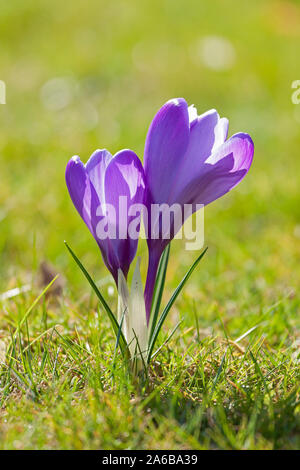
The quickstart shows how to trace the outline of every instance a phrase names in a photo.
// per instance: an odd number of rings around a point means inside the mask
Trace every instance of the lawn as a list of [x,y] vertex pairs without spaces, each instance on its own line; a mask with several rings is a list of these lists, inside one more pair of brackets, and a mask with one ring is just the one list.
[[[1,162],[0,221],[0,449],[300,449],[299,331],[300,227],[299,159],[300,139],[300,104],[292,104],[292,81],[299,79],[300,9],[299,0],[207,1],[159,0],[97,1],[2,0],[0,20],[0,79],[6,83],[6,105],[0,104],[0,156]],[[72,155],[79,155],[84,163],[96,148],[107,148],[113,153],[123,148],[133,149],[142,160],[145,136],[154,114],[166,100],[181,95],[201,113],[213,107],[230,121],[229,134],[248,131],[255,143],[254,165],[239,187],[205,208],[205,245],[209,249],[172,309],[158,340],[162,346],[152,363],[147,382],[132,380],[119,354],[114,362],[115,340],[103,309],[63,244],[66,239],[93,276],[109,304],[116,310],[117,298],[112,278],[104,267],[98,247],[72,205],[64,181],[65,166]],[[163,305],[199,253],[184,250],[183,241],[173,241]],[[143,275],[146,271],[147,248],[144,240],[139,245]],[[60,276],[44,295],[44,289],[56,273]],[[165,345],[170,332],[180,320],[179,328]]]

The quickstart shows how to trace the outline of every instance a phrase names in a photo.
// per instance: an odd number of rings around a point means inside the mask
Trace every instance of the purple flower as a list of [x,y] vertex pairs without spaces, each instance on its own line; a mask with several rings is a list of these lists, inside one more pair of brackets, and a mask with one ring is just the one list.
[[[201,204],[206,205],[222,196],[229,191],[241,181],[248,171],[252,163],[254,148],[252,140],[248,134],[242,133],[235,134],[227,140],[228,128],[228,119],[220,118],[216,110],[211,110],[199,116],[193,106],[189,107],[183,98],[169,100],[158,112],[151,123],[146,140],[144,158],[146,189],[145,203],[148,209],[148,234],[151,232],[150,208],[151,204],[180,204],[183,208],[183,204]],[[160,236],[157,240],[148,235],[149,263],[145,293],[147,320],[149,321],[153,292],[158,265],[162,252],[170,241]],[[171,230],[171,238],[175,235],[176,229]]]
[[[118,269],[121,269],[126,279],[130,265],[136,254],[138,239],[128,235],[128,229],[132,221],[136,219],[136,215],[127,216],[133,204],[142,204],[144,199],[144,172],[141,162],[132,150],[123,150],[113,156],[106,150],[96,150],[85,165],[81,161],[78,156],[73,157],[67,164],[66,173],[66,181],[69,192],[74,205],[97,242],[102,254],[105,263],[117,283],[118,279]],[[120,196],[122,196],[127,207],[120,207]],[[137,232],[139,231],[139,222],[136,226]],[[109,206],[114,210],[107,211]],[[102,235],[107,231],[106,238]],[[102,236],[98,236],[100,230]]]

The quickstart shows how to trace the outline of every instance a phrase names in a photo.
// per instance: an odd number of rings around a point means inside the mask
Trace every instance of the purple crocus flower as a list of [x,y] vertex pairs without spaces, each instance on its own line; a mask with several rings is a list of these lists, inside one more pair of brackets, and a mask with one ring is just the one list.
[[[152,204],[166,204],[170,206],[174,204],[191,204],[193,208],[197,204],[206,205],[224,195],[240,182],[247,173],[252,163],[254,147],[251,137],[244,133],[237,133],[227,140],[228,128],[228,119],[220,118],[216,110],[211,110],[199,116],[193,106],[189,107],[184,99],[179,98],[168,101],[158,112],[151,123],[146,140],[144,158],[146,185],[146,195],[145,199],[148,210],[148,234],[151,232],[150,208]],[[147,321],[149,321],[153,292],[158,265],[162,252],[170,241],[160,236],[155,240],[148,235],[149,265],[145,290],[145,300],[147,316]],[[175,228],[171,234],[171,239],[175,234]]]
[[[81,161],[78,156],[73,157],[67,164],[66,173],[66,181],[69,192],[74,205],[97,242],[102,254],[105,264],[113,276],[116,283],[118,282],[118,269],[121,269],[126,279],[130,265],[136,254],[138,239],[128,235],[128,228],[135,216],[127,216],[132,204],[142,204],[144,199],[144,172],[141,162],[132,150],[122,150],[113,156],[106,150],[96,150],[85,165]],[[106,238],[99,236],[99,223],[103,233],[106,224],[110,229]],[[119,206],[119,196],[123,196],[127,206],[125,210]],[[109,204],[114,210],[114,214],[108,213],[107,208]],[[136,230],[139,231],[139,225]]]

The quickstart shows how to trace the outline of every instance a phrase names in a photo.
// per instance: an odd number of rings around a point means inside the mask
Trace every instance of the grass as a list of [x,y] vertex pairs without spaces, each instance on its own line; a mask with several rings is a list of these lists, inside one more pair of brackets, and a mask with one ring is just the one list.
[[[221,320],[219,324],[223,334],[210,334],[205,330],[186,327],[163,348],[156,357],[150,370],[150,380],[146,383],[136,384],[130,379],[120,357],[113,371],[114,340],[101,312],[97,313],[97,299],[90,299],[90,306],[85,302],[74,305],[68,301],[60,306],[60,324],[55,326],[55,307],[39,305],[25,323],[19,334],[6,338],[7,343],[12,342],[11,352],[1,374],[1,421],[1,448],[78,449],[193,448],[252,449],[297,448],[299,441],[297,434],[297,405],[299,407],[299,369],[295,344],[286,345],[287,337],[275,347],[272,343],[287,313],[286,308],[289,303],[286,298],[261,314],[252,318],[254,325],[239,338],[230,338]],[[14,312],[8,312],[7,322],[13,324],[15,316]]]
[[[255,0],[241,5],[237,0],[208,2],[191,1],[188,8],[183,0],[107,2],[77,0],[71,3],[19,0],[1,5],[0,36],[1,80],[6,81],[7,105],[0,105],[0,156],[1,160],[0,211],[0,293],[26,286],[0,298],[0,449],[300,449],[299,357],[300,261],[299,177],[300,105],[291,104],[291,83],[299,77],[298,63],[300,12],[299,1]],[[115,338],[103,310],[62,243],[66,239],[92,274],[110,306],[116,309],[116,293],[92,238],[74,210],[64,184],[64,168],[69,157],[78,153],[84,162],[97,147],[106,147],[113,152],[130,147],[142,158],[146,129],[159,106],[174,96],[183,96],[201,112],[213,107],[230,119],[230,134],[243,130],[250,133],[256,146],[253,167],[240,187],[205,209],[205,244],[210,248],[174,305],[159,337],[160,349],[151,366],[149,382],[136,384],[127,374],[119,354],[113,371]],[[199,56],[200,40],[209,34],[228,39],[235,50],[235,62],[227,70],[208,69]],[[171,249],[163,307],[198,253],[186,252],[182,243],[176,240]],[[146,270],[146,248],[142,241],[139,247],[144,275]],[[43,296],[42,291],[57,272],[60,276]],[[172,338],[163,345],[178,321],[182,321]],[[53,264],[53,272],[41,261]]]

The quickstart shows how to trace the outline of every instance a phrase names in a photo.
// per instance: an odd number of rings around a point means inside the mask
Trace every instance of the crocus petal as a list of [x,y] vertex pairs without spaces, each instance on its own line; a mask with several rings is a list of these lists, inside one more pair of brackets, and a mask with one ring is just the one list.
[[91,190],[89,178],[88,178],[85,167],[78,156],[74,156],[67,164],[65,176],[68,189],[72,201],[78,212],[88,227],[91,232],[93,233],[91,217]]
[[238,133],[233,136],[220,147],[205,162],[201,174],[188,184],[181,196],[182,203],[199,204],[207,205],[225,194],[235,187],[244,177],[249,170],[253,160],[254,146],[252,139],[248,134],[242,133]]
[[227,137],[228,129],[228,120],[225,118],[220,118],[216,110],[212,109],[196,118],[192,117],[190,130],[189,143],[186,152],[177,164],[176,184],[173,185],[172,193],[170,197],[170,203],[180,202],[180,196],[182,192],[192,179],[201,174],[205,160],[218,148],[224,143]]
[[144,172],[142,164],[136,154],[130,150],[122,150],[115,155],[108,166],[105,176],[105,201],[117,207],[119,200],[119,195],[127,196],[129,205],[143,202],[143,198],[145,185],[144,178]]
[[87,162],[85,166],[87,173],[92,184],[96,192],[99,196],[100,201],[102,202],[105,200],[104,189],[104,178],[106,169],[113,157],[106,149],[97,149],[91,156]]
[[175,183],[178,176],[178,166],[187,148],[189,140],[189,115],[187,103],[184,99],[180,98],[167,102],[159,111],[154,118],[149,129],[146,140],[144,158],[144,162],[148,193],[147,199],[151,198],[157,203],[169,201],[169,195]]
[[234,165],[232,169],[232,172],[239,170],[244,169],[248,171],[251,165],[253,159],[254,147],[253,141],[249,135],[245,133],[236,133],[227,141],[213,153],[210,156],[205,163],[214,165],[226,156],[232,154],[234,161]]
[[[97,209],[101,203],[101,202],[95,189],[91,182],[85,166],[81,161],[79,157],[75,156],[68,162],[66,170],[66,183],[73,203],[77,210],[89,229],[93,236],[96,240],[103,256],[104,263],[114,276],[114,267],[109,263],[107,255],[107,244],[106,240],[98,240],[96,234],[97,223],[101,220],[101,217],[97,216]],[[97,170],[95,167],[94,169],[95,173]],[[100,175],[99,170],[98,173]]]
[[[115,208],[116,220],[108,219],[108,223],[116,224],[115,229],[118,237],[109,241],[109,248],[107,251],[108,259],[122,269],[124,276],[127,277],[128,270],[137,250],[138,238],[132,238],[128,231],[130,223],[136,216],[140,220],[140,214],[128,215],[133,204],[142,204],[144,200],[144,191],[145,187],[144,176],[144,171],[141,163],[135,153],[130,150],[123,150],[117,153],[108,165],[105,175],[105,204],[109,204]],[[136,230],[139,231],[139,223]],[[122,197],[122,202],[119,198]]]
[[200,164],[212,154],[214,150],[224,143],[227,137],[228,131],[228,120],[220,117],[216,110],[212,109],[194,119],[190,124],[190,129],[189,144],[183,161],[189,161],[193,160],[193,163],[197,164],[198,169]]

